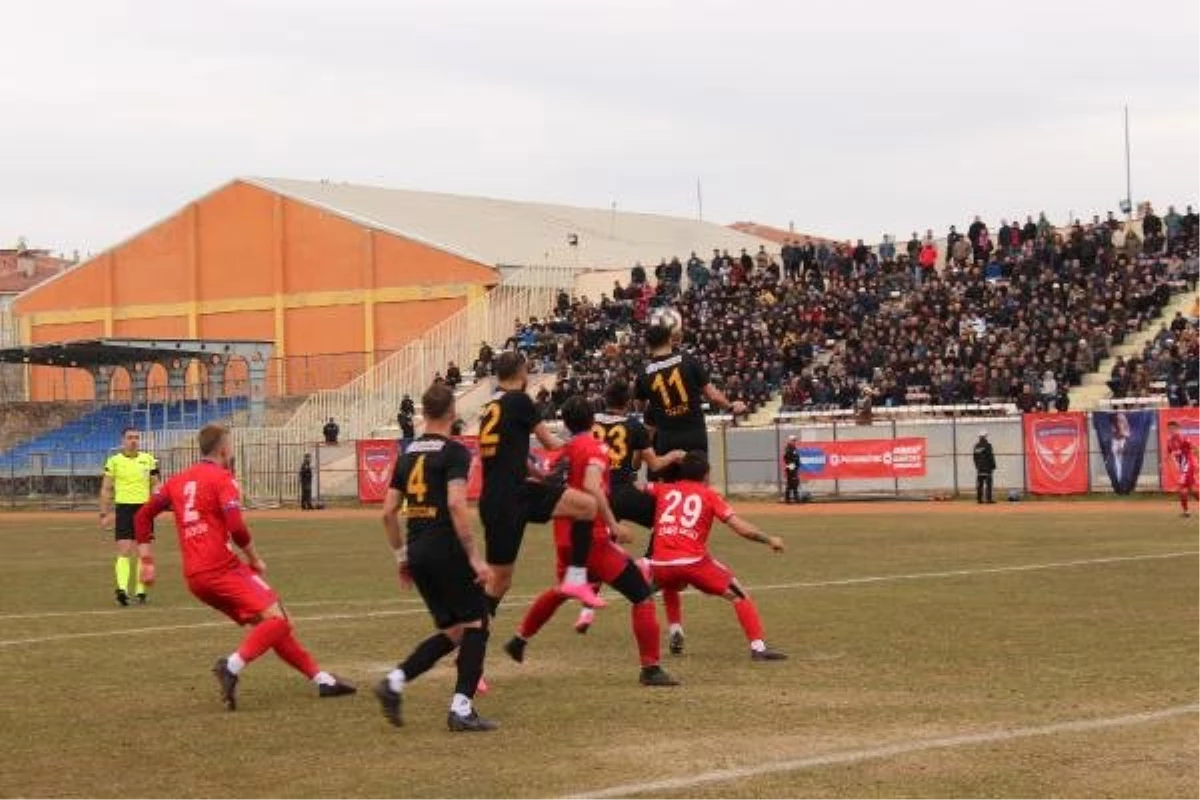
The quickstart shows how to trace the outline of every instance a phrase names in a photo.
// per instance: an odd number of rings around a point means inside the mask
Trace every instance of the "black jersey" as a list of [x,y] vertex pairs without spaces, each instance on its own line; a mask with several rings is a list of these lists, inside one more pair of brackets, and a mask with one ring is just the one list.
[[635,398],[649,402],[645,421],[665,431],[683,431],[704,428],[704,413],[702,408],[703,388],[710,383],[709,375],[698,360],[686,353],[675,350],[670,354],[651,358],[636,381]]
[[612,484],[633,482],[636,475],[635,454],[651,447],[651,442],[648,430],[639,420],[625,415],[614,415],[605,413],[595,415],[593,433],[596,438],[607,445],[610,462],[610,480]]
[[431,534],[453,532],[453,526],[448,505],[448,486],[451,481],[468,479],[471,458],[468,450],[460,443],[439,435],[426,434],[412,442],[399,459],[390,486],[405,496],[408,539],[410,543],[417,539]]
[[525,392],[515,390],[496,393],[482,408],[478,443],[483,467],[483,495],[490,495],[497,490],[506,492],[526,479],[530,452],[530,437],[540,420],[532,400]]

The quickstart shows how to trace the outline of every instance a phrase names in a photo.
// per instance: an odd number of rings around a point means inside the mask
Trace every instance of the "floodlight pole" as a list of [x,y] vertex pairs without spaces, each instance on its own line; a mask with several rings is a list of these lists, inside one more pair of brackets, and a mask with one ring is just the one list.
[[1125,153],[1126,189],[1126,213],[1128,219],[1132,219],[1133,211],[1131,185],[1131,154],[1129,124],[1129,110],[1127,104],[1124,108],[1124,131]]

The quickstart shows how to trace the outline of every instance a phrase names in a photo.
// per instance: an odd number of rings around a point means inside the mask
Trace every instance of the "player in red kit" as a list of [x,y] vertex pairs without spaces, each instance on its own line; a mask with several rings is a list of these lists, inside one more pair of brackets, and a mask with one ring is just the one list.
[[[562,408],[562,419],[573,437],[560,451],[560,462],[568,471],[567,482],[570,487],[587,493],[596,499],[598,512],[586,566],[589,580],[606,583],[631,602],[631,621],[641,663],[640,682],[648,686],[675,686],[679,683],[660,667],[660,632],[651,588],[646,577],[629,555],[610,538],[610,532],[628,541],[631,537],[614,515],[607,498],[610,458],[605,446],[592,435],[595,414],[586,399],[577,395],[569,399]],[[535,599],[518,627],[516,634],[503,648],[517,662],[523,662],[528,641],[548,622],[560,606],[570,598],[561,590],[561,581],[572,558],[571,520],[555,520],[555,539],[559,585],[544,592]]]
[[[233,451],[229,430],[219,425],[208,425],[197,435],[202,460],[168,480],[134,518],[143,581],[149,585],[155,579],[152,522],[160,512],[173,510],[179,539],[183,571],[189,589],[196,598],[230,617],[236,624],[252,626],[239,648],[227,657],[219,658],[213,668],[225,706],[231,711],[236,710],[239,675],[247,665],[272,648],[280,658],[316,684],[320,698],[355,694],[355,687],[322,670],[295,637],[289,620],[281,607],[278,596],[262,578],[267,568],[254,546],[241,513],[240,492],[230,470]],[[248,559],[242,562],[232,550],[235,543]]]
[[1183,518],[1190,517],[1189,500],[1191,495],[1196,495],[1200,500],[1200,491],[1198,491],[1197,466],[1197,453],[1191,442],[1181,434],[1179,422],[1173,420],[1168,423],[1169,436],[1167,446],[1168,455],[1173,459],[1179,474],[1177,490]]
[[[677,592],[689,585],[706,594],[723,597],[732,603],[739,622],[749,642],[752,659],[758,661],[784,660],[787,656],[766,646],[760,616],[754,603],[728,568],[713,558],[706,547],[714,518],[719,519],[744,538],[767,545],[776,552],[783,552],[784,546],[780,537],[767,535],[736,515],[727,501],[706,483],[710,467],[704,452],[690,451],[679,465],[679,480],[671,484],[651,483],[646,489],[656,500],[656,520],[650,562],[654,582],[665,591],[669,589]],[[672,631],[681,624],[678,619],[671,619],[668,610]]]

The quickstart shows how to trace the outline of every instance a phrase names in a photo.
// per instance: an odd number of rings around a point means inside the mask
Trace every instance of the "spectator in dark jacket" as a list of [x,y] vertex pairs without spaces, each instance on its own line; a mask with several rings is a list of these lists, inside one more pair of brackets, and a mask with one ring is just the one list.
[[323,434],[326,445],[337,445],[340,431],[340,427],[336,423],[334,418],[330,418],[323,428]]
[[983,430],[973,450],[973,458],[977,473],[977,504],[994,503],[993,494],[993,476],[996,469],[996,462],[993,447],[987,437],[987,432]]

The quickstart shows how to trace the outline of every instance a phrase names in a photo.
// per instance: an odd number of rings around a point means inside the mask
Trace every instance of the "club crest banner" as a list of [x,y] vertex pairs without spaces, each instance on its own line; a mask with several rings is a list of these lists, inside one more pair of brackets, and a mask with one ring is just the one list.
[[1052,414],[1036,413],[1023,415],[1026,471],[1029,490],[1033,494],[1056,495],[1086,493],[1088,489],[1088,440],[1086,414],[1078,412]]

